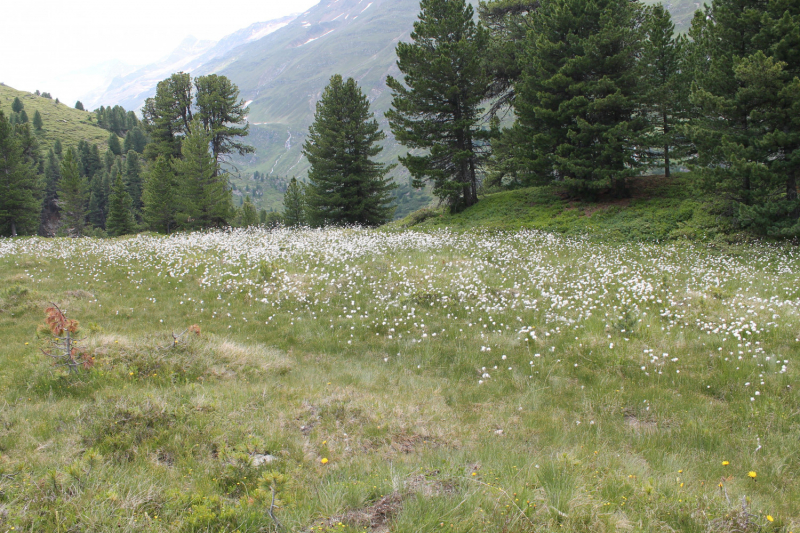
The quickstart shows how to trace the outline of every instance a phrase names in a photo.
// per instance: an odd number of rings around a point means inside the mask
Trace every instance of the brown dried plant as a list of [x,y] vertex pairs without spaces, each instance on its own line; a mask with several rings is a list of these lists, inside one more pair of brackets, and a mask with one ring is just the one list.
[[70,373],[76,372],[81,368],[88,370],[94,365],[94,358],[80,349],[79,344],[83,340],[72,337],[78,332],[79,322],[66,317],[65,313],[55,304],[51,304],[52,306],[45,309],[45,323],[54,337],[50,341],[52,347],[48,350],[42,349],[43,353],[53,359],[53,365],[69,368]]

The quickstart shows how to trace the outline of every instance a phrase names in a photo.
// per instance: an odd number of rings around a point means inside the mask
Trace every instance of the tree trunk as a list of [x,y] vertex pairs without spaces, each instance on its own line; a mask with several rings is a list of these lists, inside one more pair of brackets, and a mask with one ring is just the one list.
[[[798,198],[796,175],[793,171],[787,179],[786,184],[786,196],[789,201],[797,202]],[[796,220],[800,219],[800,205],[795,205],[795,207],[790,211],[789,215],[791,219]]]
[[17,235],[16,225],[15,221],[12,220],[11,225],[11,231],[12,237],[16,237]]

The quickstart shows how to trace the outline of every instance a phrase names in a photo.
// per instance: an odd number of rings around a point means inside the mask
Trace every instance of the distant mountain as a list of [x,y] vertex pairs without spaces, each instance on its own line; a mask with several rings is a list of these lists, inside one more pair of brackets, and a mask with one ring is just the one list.
[[143,104],[145,99],[153,95],[158,82],[179,71],[195,72],[205,64],[222,56],[239,46],[262,38],[283,27],[294,19],[295,15],[264,22],[260,22],[238,31],[217,42],[199,40],[194,37],[188,37],[166,57],[153,64],[130,71],[129,69],[114,78],[105,88],[82,95],[81,100],[88,109],[94,109],[103,105],[107,106],[120,105],[128,109],[138,110]]

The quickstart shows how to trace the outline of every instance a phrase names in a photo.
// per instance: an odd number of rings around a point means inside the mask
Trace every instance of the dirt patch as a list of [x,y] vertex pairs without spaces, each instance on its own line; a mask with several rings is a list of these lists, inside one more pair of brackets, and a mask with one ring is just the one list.
[[311,532],[320,527],[327,529],[337,527],[340,523],[355,528],[367,530],[371,533],[388,533],[390,520],[402,509],[404,496],[398,492],[394,492],[382,498],[370,506],[349,511],[341,515],[333,517],[321,523],[314,524],[309,530]]
[[77,299],[93,299],[94,295],[86,291],[82,290],[70,290],[65,292],[66,296]]
[[649,434],[655,433],[658,429],[657,423],[653,421],[639,419],[635,415],[629,414],[625,414],[625,421],[628,427],[634,430],[636,433]]

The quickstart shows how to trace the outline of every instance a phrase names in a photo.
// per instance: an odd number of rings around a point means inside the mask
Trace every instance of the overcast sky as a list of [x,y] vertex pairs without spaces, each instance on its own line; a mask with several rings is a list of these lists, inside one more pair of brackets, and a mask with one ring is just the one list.
[[0,48],[3,52],[0,62],[0,81],[14,88],[32,92],[37,89],[47,91],[69,103],[94,87],[81,88],[80,77],[68,74],[112,60],[134,65],[145,65],[164,57],[189,35],[205,40],[216,40],[251,24],[305,11],[320,0],[134,0],[130,2],[109,2],[105,0],[10,0],[2,2],[2,29],[0,33]]

